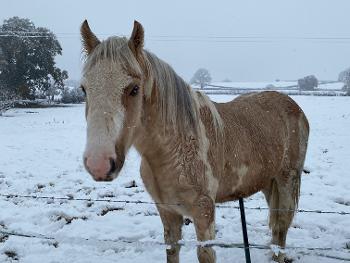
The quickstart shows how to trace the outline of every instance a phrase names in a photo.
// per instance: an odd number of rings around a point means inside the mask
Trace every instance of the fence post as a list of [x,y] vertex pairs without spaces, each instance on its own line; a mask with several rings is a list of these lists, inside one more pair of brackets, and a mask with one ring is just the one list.
[[251,263],[251,262],[248,237],[246,225],[246,220],[245,215],[243,198],[239,198],[239,203],[241,218],[242,228],[244,245],[244,249],[245,253],[246,263]]

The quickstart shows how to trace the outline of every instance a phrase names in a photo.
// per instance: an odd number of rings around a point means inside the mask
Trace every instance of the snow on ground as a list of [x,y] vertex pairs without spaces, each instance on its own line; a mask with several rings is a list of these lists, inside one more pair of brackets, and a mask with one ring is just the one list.
[[342,90],[343,86],[344,88],[344,83],[342,82],[335,82],[333,83],[318,84],[320,85],[316,88],[318,89],[329,90]]
[[[23,262],[27,263],[46,262],[50,263],[67,262],[83,263],[96,262],[104,263],[111,262],[135,263],[142,262],[166,262],[165,248],[155,243],[163,241],[163,231],[161,222],[154,205],[61,200],[61,201],[0,197],[0,230],[54,237],[55,240],[10,236],[0,239],[0,262]],[[81,159],[85,141],[85,128],[84,105],[61,108],[39,109],[17,109],[9,111],[5,117],[0,118],[0,194],[13,194],[83,198],[111,198],[121,200],[136,200],[151,201],[150,197],[145,191],[139,175],[140,159],[135,150],[131,150],[119,178],[109,183],[94,182],[84,170]],[[350,132],[350,97],[328,97],[296,96],[294,98],[304,110],[310,121],[311,133],[306,165],[312,172],[308,175],[303,175],[302,182],[300,204],[300,209],[313,209],[343,211],[350,212]],[[330,258],[320,257],[323,255],[350,258],[349,250],[344,249],[350,241],[350,215],[298,213],[289,232],[287,242],[288,246],[309,247],[332,247],[334,251],[310,251],[303,249],[287,251],[295,258],[295,262],[325,263],[342,261]],[[240,218],[238,210],[223,208],[217,210],[217,241],[242,243]],[[261,244],[268,244],[270,236],[267,224],[267,211],[246,210],[250,243]],[[218,262],[244,262],[244,251],[240,249],[216,248]],[[192,245],[181,249],[181,262],[196,262],[196,249]],[[251,249],[252,262],[270,262],[270,252],[266,250]],[[246,200],[246,207],[266,206],[263,195],[259,193]],[[195,241],[195,234],[193,224],[183,227],[185,241]],[[230,100],[234,96],[216,95],[212,99],[222,102]],[[120,239],[131,243],[107,241]],[[130,187],[132,179],[136,181],[136,187]]]

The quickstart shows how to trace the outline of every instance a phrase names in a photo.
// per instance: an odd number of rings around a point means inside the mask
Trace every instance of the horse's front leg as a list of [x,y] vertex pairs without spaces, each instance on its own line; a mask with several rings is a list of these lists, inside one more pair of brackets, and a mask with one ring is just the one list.
[[[198,241],[204,241],[211,240],[215,239],[215,203],[213,199],[205,195],[201,195],[196,201],[193,205],[193,216],[196,233]],[[200,263],[216,263],[216,258],[215,251],[213,248],[209,247],[198,246],[197,253],[198,259]]]
[[164,230],[164,238],[166,243],[171,247],[166,248],[167,259],[167,263],[179,263],[179,258],[180,246],[178,242],[181,238],[182,229],[183,221],[183,216],[173,212],[171,212],[162,208],[158,206],[158,210],[163,224]]

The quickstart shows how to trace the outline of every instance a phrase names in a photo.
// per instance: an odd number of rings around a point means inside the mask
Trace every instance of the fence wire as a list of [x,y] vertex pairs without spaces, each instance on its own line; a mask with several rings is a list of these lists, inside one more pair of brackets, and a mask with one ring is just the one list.
[[[142,204],[155,205],[176,206],[180,206],[183,204],[177,203],[167,203],[147,201],[135,200],[127,200],[105,199],[81,198],[75,198],[72,196],[61,197],[49,196],[25,195],[16,194],[12,194],[8,193],[9,194],[0,194],[0,196],[8,199],[19,198],[31,199],[38,200],[43,199],[55,201],[77,201],[100,202],[114,203],[131,204]],[[266,210],[273,211],[279,211],[301,213],[308,213],[327,214],[350,215],[350,212],[340,211],[310,210],[312,209],[273,209],[266,207],[250,207],[245,206],[245,210],[253,210],[262,211]],[[216,208],[240,209],[239,206],[229,205],[216,205]]]
[[[154,246],[167,248],[170,245],[163,242],[157,241],[143,241],[127,239],[102,239],[80,238],[69,238],[55,237],[38,234],[22,233],[14,231],[0,230],[0,237],[6,237],[13,236],[23,238],[27,238],[47,240],[52,242],[56,242],[57,247],[59,242],[66,243],[77,243],[81,245],[83,242],[94,245],[99,242],[108,243],[117,243],[121,244],[132,245],[135,247],[154,247]],[[308,255],[310,256],[315,255],[319,257],[329,258],[344,261],[349,261],[350,263],[350,258],[343,257],[326,254],[323,252],[346,252],[350,251],[346,248],[320,247],[287,246],[281,250],[292,250],[300,252],[304,255]],[[214,248],[216,247],[228,249],[227,248],[235,249],[233,248],[243,249],[247,248],[243,243],[223,242],[216,240],[208,241],[204,242],[194,241],[183,241],[183,240],[175,244],[181,247],[210,247]],[[249,243],[249,249],[268,250],[273,250],[277,247],[273,246],[263,245],[261,244]]]
[[[54,242],[72,243],[78,240],[80,245],[81,241],[93,244],[97,242],[129,244],[136,247],[145,246],[157,246],[168,247],[167,243],[156,241],[143,241],[128,239],[102,239],[80,238],[55,237],[34,233],[22,233],[14,231],[10,231],[3,227],[0,230],[0,236],[3,241],[4,237],[14,236],[22,238],[44,239]],[[105,202],[110,203],[136,204],[159,205],[178,206],[182,204],[163,203],[147,201],[135,200],[98,199],[90,198],[75,198],[71,196],[62,197],[48,196],[26,195],[12,194],[0,194],[0,196],[7,199],[20,198],[38,200],[67,201]],[[304,255],[316,256],[350,262],[350,258],[343,257],[326,254],[324,252],[349,252],[349,248],[317,247],[287,246],[284,250],[296,250]],[[245,245],[241,243],[223,242],[216,240],[204,242],[188,241],[181,241],[176,245],[190,247],[202,246],[207,247],[232,248],[246,249]],[[280,211],[291,211],[301,213],[335,214],[344,215],[350,215],[350,212],[338,211],[309,210],[303,209],[291,210],[287,209],[273,209]],[[272,246],[250,243],[249,248],[253,249],[272,250]],[[267,207],[244,207],[248,210],[256,210],[260,211],[267,210],[271,210]],[[227,205],[216,205],[217,208],[221,208],[240,209],[239,206]]]
[[[264,43],[278,43],[294,41],[299,42],[321,43],[332,44],[348,44],[350,41],[350,36],[313,36],[309,37],[295,36],[260,36],[238,35],[149,35],[147,39],[150,41],[161,42],[194,42],[217,43],[257,43],[255,44]],[[76,32],[62,32],[54,33],[50,31],[49,32],[31,31],[0,31],[0,38],[20,38],[24,39],[29,38],[47,38],[56,37],[61,39],[72,38],[80,38],[80,34]],[[98,34],[98,36],[104,37],[112,35],[125,36],[124,34],[116,33],[109,33],[111,34],[102,33]]]

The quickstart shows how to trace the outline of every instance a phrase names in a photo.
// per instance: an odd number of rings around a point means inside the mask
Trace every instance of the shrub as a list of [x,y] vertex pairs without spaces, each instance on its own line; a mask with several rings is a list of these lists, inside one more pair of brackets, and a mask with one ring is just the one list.
[[80,88],[76,87],[73,88],[69,87],[65,87],[62,92],[61,102],[64,103],[71,103],[75,104],[77,103],[81,103],[85,101],[85,96],[83,92]]

